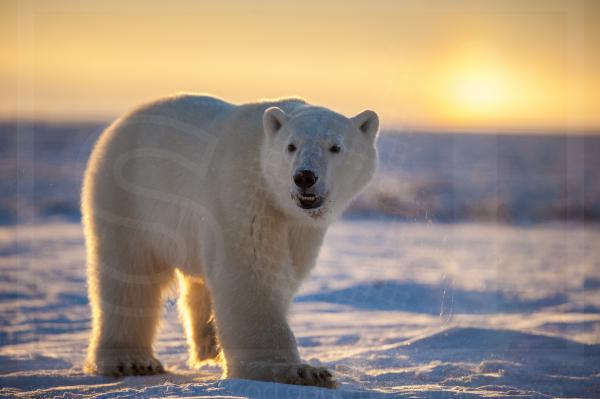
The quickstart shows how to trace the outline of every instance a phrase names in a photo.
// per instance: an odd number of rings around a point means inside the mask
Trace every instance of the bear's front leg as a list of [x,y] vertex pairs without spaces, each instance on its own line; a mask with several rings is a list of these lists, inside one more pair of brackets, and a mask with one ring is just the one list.
[[85,368],[87,372],[104,375],[115,376],[144,375],[162,373],[166,371],[154,355],[153,344],[159,322],[163,291],[171,282],[173,271],[160,262],[154,262],[141,251],[131,251],[127,239],[99,242],[88,254],[88,273],[89,293],[93,316],[92,321],[92,331]]
[[261,273],[253,273],[246,267],[221,272],[218,277],[211,281],[216,319],[219,337],[226,363],[225,377],[278,382],[287,384],[308,385],[330,388],[334,388],[336,384],[332,374],[323,367],[315,367],[301,363],[295,339],[286,319],[287,308],[292,295],[286,289],[272,282],[278,280],[271,275],[269,279],[261,278]]

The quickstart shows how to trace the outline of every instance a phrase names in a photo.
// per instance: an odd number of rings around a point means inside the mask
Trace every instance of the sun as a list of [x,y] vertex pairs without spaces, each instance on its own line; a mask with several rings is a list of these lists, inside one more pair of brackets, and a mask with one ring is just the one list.
[[450,98],[455,102],[455,106],[462,114],[485,115],[493,115],[501,112],[504,105],[508,98],[508,83],[503,73],[495,68],[484,65],[472,65],[462,68],[455,72],[451,78],[450,87]]
[[496,53],[480,46],[465,48],[448,54],[440,65],[439,84],[436,89],[441,111],[447,121],[453,123],[458,123],[462,126],[482,126],[492,124],[510,117],[510,110],[514,110],[514,105],[518,100],[518,96],[514,89],[514,80],[510,75],[505,60]]

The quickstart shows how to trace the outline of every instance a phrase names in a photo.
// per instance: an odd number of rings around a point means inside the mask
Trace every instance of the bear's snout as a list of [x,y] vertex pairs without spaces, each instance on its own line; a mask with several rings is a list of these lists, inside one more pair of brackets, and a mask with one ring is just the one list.
[[306,189],[314,186],[318,179],[314,172],[309,170],[300,170],[295,174],[293,178],[294,182],[298,187],[302,189]]

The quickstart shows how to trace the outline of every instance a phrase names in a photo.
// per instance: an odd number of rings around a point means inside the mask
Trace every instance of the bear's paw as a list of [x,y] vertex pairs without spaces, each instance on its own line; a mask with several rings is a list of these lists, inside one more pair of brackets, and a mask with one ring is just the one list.
[[166,371],[160,361],[150,354],[130,354],[124,353],[110,356],[101,356],[94,362],[89,362],[86,366],[86,371],[96,374],[115,377],[132,376],[139,376],[161,374]]

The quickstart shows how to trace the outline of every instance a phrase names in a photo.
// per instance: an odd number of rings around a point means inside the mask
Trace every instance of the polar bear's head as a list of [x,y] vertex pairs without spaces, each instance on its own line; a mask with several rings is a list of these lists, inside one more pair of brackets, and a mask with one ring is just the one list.
[[379,123],[377,114],[372,111],[365,111],[352,118],[348,118],[325,108],[310,106],[303,106],[287,114],[281,108],[275,107],[268,108],[263,115],[264,138],[262,147],[261,162],[262,173],[280,210],[293,217],[309,223],[326,224],[331,223],[347,206],[356,194],[366,186],[376,169],[377,155],[375,144]]

